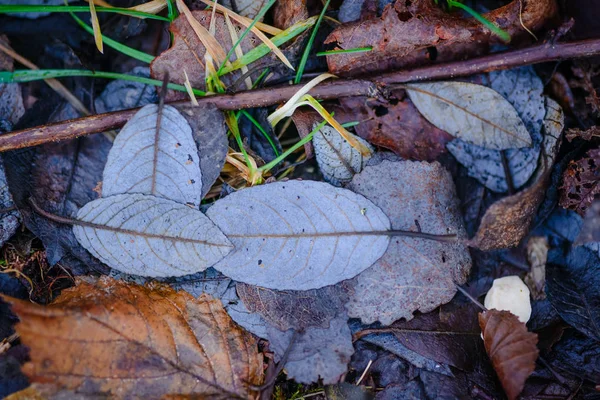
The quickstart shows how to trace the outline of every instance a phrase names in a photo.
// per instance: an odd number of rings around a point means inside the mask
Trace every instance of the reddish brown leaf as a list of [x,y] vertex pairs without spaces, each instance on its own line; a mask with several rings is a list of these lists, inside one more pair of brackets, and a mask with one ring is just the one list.
[[515,399],[523,389],[526,380],[535,369],[535,363],[539,352],[536,346],[538,341],[537,334],[528,332],[525,324],[519,321],[517,317],[511,313],[506,311],[490,310],[479,314],[479,324],[482,330],[485,348],[509,400]]
[[286,29],[298,22],[307,19],[309,15],[306,4],[306,0],[280,0],[276,2],[273,10],[274,26],[281,29]]
[[571,161],[563,174],[563,182],[560,188],[560,198],[559,202],[562,207],[573,210],[582,215],[583,215],[598,194],[600,194],[600,148],[588,151],[587,156],[577,161]]
[[260,384],[262,379],[262,364],[254,339],[234,323],[222,308],[221,302],[205,294],[196,299],[185,292],[175,292],[171,287],[156,284],[141,286],[104,277],[91,284],[79,279],[77,286],[64,291],[52,305],[45,307],[12,298],[6,298],[21,321],[16,327],[23,343],[30,348],[31,360],[22,368],[32,382],[52,382],[58,390],[74,390],[83,395],[100,395],[115,398],[158,398],[168,395],[190,395],[212,398],[249,398],[251,394],[248,384]]
[[[330,72],[339,75],[355,75],[378,71],[392,70],[437,61],[447,61],[487,53],[492,45],[502,41],[479,22],[472,18],[465,18],[446,13],[431,0],[421,0],[409,1],[399,0],[392,6],[386,8],[381,18],[339,26],[327,39],[326,43],[334,43],[338,49],[347,49],[372,46],[374,50],[369,52],[331,55],[327,57]],[[523,26],[533,31],[540,29],[548,19],[556,15],[557,7],[555,0],[515,0],[509,4],[485,14],[483,16],[511,35],[513,39],[529,35]]]

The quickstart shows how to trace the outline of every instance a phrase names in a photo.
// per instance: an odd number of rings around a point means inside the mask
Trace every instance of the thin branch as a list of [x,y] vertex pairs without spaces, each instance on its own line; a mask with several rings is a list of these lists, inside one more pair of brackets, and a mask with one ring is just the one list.
[[[600,55],[600,38],[558,44],[548,43],[523,49],[504,52],[468,60],[439,64],[407,70],[382,74],[364,79],[340,79],[320,85],[308,92],[317,99],[324,100],[352,96],[364,96],[375,97],[381,95],[380,88],[408,82],[441,79],[450,79],[458,77],[540,63],[595,56]],[[120,128],[134,115],[137,108],[115,112],[74,119],[8,133],[0,136],[0,152],[74,138],[86,135]],[[223,110],[237,110],[246,108],[263,107],[285,102],[299,90],[302,85],[289,85],[222,95],[206,96],[198,99],[199,106],[210,103]],[[187,104],[187,100],[171,104],[180,105]]]

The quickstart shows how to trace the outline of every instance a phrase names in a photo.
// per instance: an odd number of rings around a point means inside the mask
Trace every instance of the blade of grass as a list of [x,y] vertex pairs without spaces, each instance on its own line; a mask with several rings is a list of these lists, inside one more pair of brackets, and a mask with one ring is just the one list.
[[[235,43],[227,55],[227,60],[231,55],[231,51],[235,49],[236,59],[243,57],[243,52],[242,47],[237,45],[242,41],[238,36],[238,33],[230,18],[228,13],[225,13],[224,15],[227,27],[231,37],[232,43]],[[252,81],[249,75],[244,81],[247,89],[252,89]],[[241,70],[242,74],[247,74],[248,70],[247,66],[243,66]],[[222,63],[218,72],[225,66]]]
[[136,6],[131,7],[128,9],[152,14],[156,14],[168,7],[168,0],[153,0],[148,2],[140,4]]
[[[253,22],[252,20],[246,17],[244,17],[221,5],[209,0],[200,0],[205,4],[211,7],[215,7],[219,12],[224,13],[226,12],[230,14],[231,18],[246,27]],[[282,30],[258,21],[255,25],[257,29],[259,29],[264,32],[274,35],[280,34]]]
[[252,115],[245,110],[240,110],[241,115],[242,115],[248,119],[261,133],[269,143],[273,150],[276,156],[279,156],[280,154],[279,150],[278,150],[270,136],[264,129],[260,123],[254,118],[253,119]]
[[[266,55],[270,52],[270,48],[264,44],[260,44],[260,45],[249,51],[241,58],[237,59],[228,66],[224,67],[220,74],[223,75],[241,68],[257,60]],[[303,21],[299,22],[277,35],[271,38],[272,43],[277,46],[279,46],[294,38],[315,24],[317,17],[315,16]]]
[[168,12],[168,18],[171,22],[175,20],[177,18],[178,14],[177,10],[173,3],[173,0],[167,0]]
[[103,47],[102,36],[99,22],[98,17],[96,13],[94,1],[89,1],[89,7],[93,32],[94,37],[96,46],[100,53],[103,53]]
[[[143,62],[150,63],[154,60],[154,56],[122,44],[112,39],[102,35],[103,42],[108,46],[118,51],[135,59],[139,60]],[[89,33],[93,35],[93,29],[82,20],[73,13],[71,12],[70,14],[75,21],[85,30]]]
[[[16,70],[12,72],[8,71],[0,71],[0,83],[17,83],[48,79],[81,76],[106,79],[116,79],[137,82],[155,86],[162,86],[162,81],[133,75],[109,72],[84,70],[67,70]],[[171,83],[166,86],[170,89],[183,92],[187,91],[185,86]],[[194,94],[198,96],[205,96],[206,92],[196,89],[192,89]]]
[[337,54],[343,54],[354,53],[367,52],[372,51],[372,47],[364,47],[360,48],[356,48],[344,50],[333,50],[320,52],[316,53],[316,56],[325,56]]
[[192,104],[197,107],[199,104],[196,98],[189,80],[187,73],[184,68],[185,81],[184,85],[189,96]]
[[330,0],[327,0],[324,5],[322,10],[315,24],[307,45],[303,53],[297,72],[294,83],[296,84],[300,83],[311,49],[317,33],[321,22],[326,11],[330,3]]
[[[0,5],[0,14],[9,13],[21,13],[34,12],[32,13],[47,12],[51,13],[58,12],[89,12],[90,10],[89,6],[46,6],[24,5]],[[112,7],[95,7],[96,12],[102,12],[117,13],[134,17],[161,20],[161,21],[170,22],[168,18],[152,14],[124,8]]]
[[449,6],[457,7],[457,8],[461,9],[469,14],[496,35],[506,42],[511,42],[511,36],[506,32],[495,25],[490,21],[485,18],[480,14],[468,6],[459,2],[455,0],[447,0]]

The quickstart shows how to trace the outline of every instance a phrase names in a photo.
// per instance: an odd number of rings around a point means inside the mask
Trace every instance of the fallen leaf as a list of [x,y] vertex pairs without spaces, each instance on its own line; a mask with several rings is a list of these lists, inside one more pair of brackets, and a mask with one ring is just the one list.
[[559,189],[560,193],[560,198],[559,203],[562,207],[576,211],[581,215],[584,215],[586,211],[600,192],[600,149],[592,149],[587,152],[586,156],[576,161],[571,161],[563,175],[563,182]]
[[563,320],[585,335],[596,340],[600,341],[600,295],[598,291],[598,285],[600,285],[600,260],[598,254],[583,246],[579,246],[571,249],[567,256],[556,256],[562,250],[558,249],[553,250],[554,255],[548,267],[547,295],[550,301]]
[[600,244],[600,199],[593,202],[586,212],[583,221],[583,225],[581,226],[581,230],[574,241],[574,245],[581,245],[583,244],[589,247],[598,247],[597,244]]
[[[150,67],[152,78],[163,80],[165,72],[169,72],[169,81],[183,85],[186,81],[184,71],[186,71],[192,88],[205,90],[205,76],[204,57],[206,50],[183,15],[172,22],[170,29],[174,36],[173,45],[154,59]],[[232,40],[223,15],[215,13],[215,39],[227,53],[233,44]],[[240,45],[244,54],[258,45],[260,41],[251,31],[242,41]],[[204,28],[209,29],[212,11],[193,11],[192,14]],[[220,77],[224,84],[228,86],[241,76],[241,72],[237,71]],[[172,92],[166,97],[170,100],[187,98],[187,94]],[[233,21],[234,26],[242,31],[246,28]],[[232,54],[229,61],[236,60],[236,55]],[[249,68],[253,67],[252,63]]]
[[527,247],[527,257],[531,268],[527,275],[525,276],[524,281],[530,289],[532,298],[534,300],[541,300],[545,299],[546,264],[548,256],[549,244],[547,238],[543,236],[533,236],[528,240]]
[[343,122],[352,121],[361,122],[353,129],[364,139],[377,146],[385,147],[403,158],[416,160],[433,161],[440,155],[446,152],[445,144],[454,138],[444,131],[435,127],[421,115],[411,101],[405,96],[403,91],[393,91],[390,101],[386,103],[365,97],[345,97],[340,99],[344,112],[336,112],[336,118]]
[[463,82],[449,82],[415,83],[405,86],[412,101],[419,111],[432,124],[452,135],[465,141],[488,149],[499,150],[527,147],[532,144],[530,135],[514,107],[496,91],[481,85]]
[[[431,0],[397,1],[391,6],[385,9],[381,18],[341,25],[328,36],[326,43],[331,44],[337,49],[348,49],[372,46],[373,51],[362,53],[338,54],[327,56],[329,71],[336,75],[367,75],[376,71],[398,70],[417,65],[468,58],[489,52],[492,47],[502,41],[474,18],[463,18],[446,13]],[[524,27],[532,31],[538,30],[556,15],[558,9],[555,0],[515,0],[505,6],[484,14],[482,16],[511,35],[514,41],[529,34]]]
[[253,20],[265,4],[267,0],[225,0],[220,2],[224,6],[232,10],[238,14]]
[[302,291],[290,290],[278,291],[242,283],[237,283],[236,287],[239,297],[250,312],[259,314],[271,325],[282,331],[290,329],[301,330],[311,327],[328,328],[330,322],[343,308],[348,299],[348,293],[352,291],[352,287],[345,281],[338,284],[317,289]]
[[[146,106],[145,105],[158,102],[158,98],[155,87],[138,82],[121,80],[114,80],[107,84],[103,91],[94,101],[95,108],[97,113],[103,113]],[[132,69],[129,74],[140,77],[149,78],[150,74],[149,68],[139,66]]]
[[[13,125],[16,124],[25,112],[21,91],[21,87],[16,83],[2,83],[0,86],[0,132],[4,131],[4,132],[12,130]],[[0,71],[13,71],[13,59],[3,52],[0,52]],[[6,46],[9,44],[6,35],[0,35],[0,43]]]
[[207,215],[233,243],[235,250],[213,267],[232,279],[246,283],[278,290],[302,290],[315,289],[351,278],[370,266],[385,252],[390,238],[383,232],[389,229],[389,220],[381,210],[367,199],[348,190],[337,188],[325,183],[310,181],[288,181],[268,184],[240,190],[218,201],[208,209]]
[[544,138],[540,160],[540,164],[533,178],[533,182],[530,186],[515,194],[504,198],[492,204],[486,211],[474,238],[470,241],[470,245],[485,251],[517,246],[527,233],[537,210],[543,199],[550,179],[554,160],[558,152],[559,140],[564,124],[564,117],[561,107],[555,102],[547,97],[546,102],[546,115],[544,121]]
[[166,104],[162,110],[155,104],[147,104],[130,119],[117,136],[109,153],[103,175],[102,190],[102,197],[128,193],[138,193],[161,197],[198,208],[201,200],[202,180],[197,149],[192,136],[192,130],[186,119],[173,107]]
[[[420,238],[399,237],[393,237],[385,254],[373,265],[355,278],[355,291],[346,307],[350,317],[360,318],[366,324],[378,320],[386,326],[401,318],[411,319],[415,310],[426,313],[451,300],[456,292],[455,283],[464,283],[471,267],[471,260],[467,247],[459,242],[447,243]],[[354,177],[348,188],[365,196],[382,209],[391,220],[392,229],[435,234],[457,234],[458,240],[466,238],[451,175],[438,163],[402,161],[398,162],[384,161],[376,165],[370,165]],[[367,207],[366,216],[370,215],[372,209]]]
[[0,160],[0,207],[2,210],[0,220],[0,247],[3,246],[6,241],[12,237],[12,236],[17,230],[20,225],[20,219],[21,217],[14,204],[8,186],[3,164]]
[[537,335],[527,331],[525,324],[519,321],[517,317],[507,311],[490,310],[479,314],[479,323],[482,330],[484,344],[493,366],[507,395],[510,400],[516,399],[519,394],[523,389],[526,380],[535,368],[535,362],[538,356],[537,341]]
[[547,357],[553,368],[569,375],[575,376],[577,380],[586,379],[600,386],[600,347],[597,340],[586,336],[572,329],[568,329]]
[[468,169],[469,176],[473,177],[494,192],[507,192],[509,188],[506,177],[503,162],[504,156],[510,174],[513,188],[519,189],[526,184],[537,168],[543,138],[542,129],[545,112],[545,102],[543,94],[543,83],[531,66],[511,70],[494,72],[483,77],[484,83],[504,97],[514,107],[532,138],[532,146],[507,150],[502,153],[467,143],[460,139],[454,140],[447,145],[449,152],[463,165]]
[[273,16],[274,26],[275,26],[281,29],[286,29],[298,22],[305,20],[309,17],[309,15],[306,4],[307,0],[280,0],[275,3],[273,10]]
[[120,399],[135,397],[157,398],[169,395],[183,395],[210,398],[248,398],[252,394],[249,384],[260,385],[262,378],[262,362],[252,337],[237,327],[226,314],[218,300],[205,295],[195,299],[189,295],[158,284],[143,286],[121,282],[105,277],[91,284],[79,279],[76,287],[64,291],[52,305],[45,307],[21,300],[6,298],[21,321],[16,327],[22,342],[30,348],[31,360],[22,368],[32,382],[52,382],[57,389],[76,390],[79,394],[89,396],[107,396]]
[[[318,163],[323,176],[324,180],[335,186],[341,186],[351,181],[353,176],[361,171],[364,167],[374,151],[373,147],[363,139],[359,137],[355,139],[372,152],[367,155],[363,156],[360,151],[351,146],[333,127],[326,125],[314,134],[312,141]],[[315,129],[318,124],[314,124],[312,128]]]
[[75,236],[81,245],[106,264],[123,272],[137,275],[158,277],[181,276],[205,270],[231,251],[232,245],[213,223],[201,212],[167,199],[141,194],[121,194],[95,200],[88,203],[79,210],[73,229]]
[[589,141],[596,137],[600,137],[600,126],[593,126],[586,130],[581,130],[576,128],[572,128],[567,130],[565,135],[569,142],[577,138],[580,138],[584,140]]

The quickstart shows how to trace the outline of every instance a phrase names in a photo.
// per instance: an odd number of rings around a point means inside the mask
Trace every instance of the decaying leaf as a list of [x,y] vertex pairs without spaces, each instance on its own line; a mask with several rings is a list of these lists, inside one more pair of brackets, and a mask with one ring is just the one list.
[[593,202],[587,210],[583,219],[583,224],[579,233],[579,234],[574,241],[574,245],[580,245],[584,244],[590,247],[598,247],[600,251],[600,199]]
[[[330,72],[339,75],[366,75],[376,71],[399,70],[412,66],[465,58],[487,53],[493,45],[502,41],[474,18],[464,18],[448,14],[435,4],[434,0],[416,0],[412,1],[398,1],[384,10],[382,17],[354,23],[341,25],[330,34],[325,43],[334,44],[336,49],[348,49],[372,46],[373,50],[369,52],[331,55],[327,57]],[[482,16],[511,35],[513,39],[529,35],[525,28],[535,32],[555,16],[558,9],[555,0],[516,0]]]
[[579,129],[575,128],[570,128],[572,129],[567,130],[565,135],[568,140],[571,141],[577,138],[581,138],[581,139],[589,141],[596,137],[600,137],[600,126],[592,126],[591,128],[583,131]]
[[310,290],[330,285],[353,277],[374,263],[385,251],[390,239],[385,233],[390,227],[388,217],[370,201],[348,190],[337,188],[325,183],[310,181],[287,181],[252,187],[231,194],[209,208],[207,215],[233,243],[235,250],[213,267],[235,280],[272,289]]
[[433,161],[441,154],[446,152],[445,145],[454,138],[444,131],[437,128],[424,118],[401,90],[392,91],[389,102],[384,102],[364,97],[344,97],[339,99],[343,107],[342,111],[336,110],[336,116],[341,122],[354,121],[360,121],[354,128],[357,134],[375,145],[387,148],[403,158],[416,160]]
[[[162,79],[167,71],[170,81],[175,83],[184,84],[186,80],[184,70],[187,72],[191,86],[198,89],[205,90],[205,74],[204,57],[206,50],[192,29],[185,16],[180,16],[171,24],[170,29],[174,36],[173,46],[159,55],[151,64],[151,76],[156,79]],[[223,15],[215,13],[215,39],[223,48],[225,52],[229,51],[233,43]],[[240,45],[244,54],[261,43],[251,31],[242,41]],[[208,30],[213,12],[209,11],[193,11],[192,14],[202,26]],[[241,75],[239,71],[220,77],[227,86]],[[168,99],[185,99],[187,95],[179,92],[169,94]],[[242,31],[246,29],[233,21],[234,26]],[[235,61],[236,55],[232,54],[229,61]]]
[[236,285],[237,292],[247,309],[251,312],[260,314],[270,324],[283,331],[290,329],[301,330],[311,327],[328,328],[331,320],[344,308],[344,304],[348,301],[349,293],[353,290],[349,282],[341,282],[335,285],[329,286],[318,289],[303,291],[288,290],[280,291],[240,283]]
[[502,159],[506,158],[506,166],[510,173],[513,188],[519,189],[526,184],[537,168],[543,138],[542,133],[542,126],[545,113],[545,102],[543,94],[544,85],[531,66],[511,70],[492,72],[483,78],[484,83],[504,97],[514,107],[532,138],[532,146],[515,149],[510,149],[503,152],[488,149],[467,143],[459,138],[447,144],[450,153],[463,165],[468,169],[469,176],[473,177],[494,192],[506,192],[509,188]]
[[541,300],[545,299],[546,264],[548,255],[549,245],[547,238],[543,236],[532,236],[527,243],[527,257],[531,268],[527,275],[525,276],[524,281],[530,289],[532,298],[534,300]]
[[562,110],[558,104],[547,97],[546,102],[546,115],[544,121],[544,138],[540,160],[540,164],[533,178],[533,182],[530,186],[515,194],[504,198],[491,205],[485,213],[475,236],[471,241],[471,245],[485,251],[516,246],[527,233],[537,210],[544,197],[551,173],[553,162],[558,152],[559,140],[564,124],[564,116]]
[[452,135],[465,141],[488,149],[497,150],[526,147],[532,144],[531,137],[524,124],[514,107],[496,91],[481,85],[463,82],[446,82],[416,83],[405,86],[413,103],[429,122]]
[[[426,313],[451,300],[456,292],[455,283],[463,284],[472,265],[467,246],[458,242],[450,243],[418,238],[412,238],[399,236],[392,239],[386,252],[376,263],[355,278],[355,291],[346,307],[350,317],[356,317],[367,323],[378,321],[387,325],[401,318],[411,319],[415,310]],[[451,175],[438,163],[402,161],[398,162],[384,161],[377,165],[367,166],[361,173],[356,175],[348,187],[354,191],[365,196],[382,209],[390,219],[393,229],[442,235],[455,233],[459,240],[466,237]],[[367,208],[366,215],[372,212]]]
[[274,25],[281,29],[286,29],[298,22],[307,19],[309,15],[306,4],[307,0],[279,0],[275,3],[273,11]]
[[64,291],[52,305],[44,307],[20,300],[6,298],[21,321],[16,327],[22,342],[30,348],[31,360],[23,369],[32,382],[51,382],[57,389],[74,390],[85,396],[106,396],[119,399],[132,398],[159,398],[169,395],[180,395],[210,398],[249,398],[252,392],[248,385],[260,385],[262,378],[262,364],[254,339],[234,324],[224,311],[219,301],[205,295],[195,299],[184,292],[177,292],[163,285],[141,286],[104,277],[92,284],[79,279],[76,287]]
[[[18,122],[25,112],[20,86],[16,83],[2,83],[0,86],[0,132],[12,130],[12,126]],[[3,52],[0,52],[0,71],[13,71],[13,59]],[[4,35],[0,35],[0,44],[8,45],[8,38]]]
[[265,0],[226,0],[219,2],[224,6],[232,10],[238,14],[247,18],[254,19],[258,13],[260,11],[267,1]]
[[[547,295],[550,301],[563,320],[590,338],[600,341],[600,295],[597,288],[600,283],[600,259],[597,253],[583,246],[574,247],[565,257],[554,257],[548,268]],[[561,251],[556,248],[555,253]]]
[[88,203],[77,212],[78,221],[73,227],[73,231],[78,241],[89,251],[106,264],[123,272],[137,275],[158,277],[181,276],[205,270],[231,251],[232,245],[213,223],[201,212],[167,199],[141,194],[123,194],[98,199]]
[[[335,186],[341,186],[351,181],[353,176],[361,171],[364,167],[374,151],[373,147],[363,139],[359,137],[355,138],[372,152],[364,157],[360,151],[351,146],[333,127],[326,125],[314,134],[312,141],[318,164],[325,180]],[[318,125],[314,124],[313,129]]]
[[138,193],[161,197],[198,208],[201,200],[202,180],[197,149],[192,136],[192,130],[186,120],[174,107],[165,105],[161,113],[157,105],[148,104],[135,114],[122,129],[113,144],[103,174],[102,193],[104,197],[128,193]]
[[520,322],[516,316],[506,311],[490,310],[479,314],[479,323],[482,330],[483,338],[486,350],[508,398],[512,400],[516,399],[523,388],[526,380],[535,368],[535,362],[539,353],[536,345],[538,340],[536,334],[528,332],[524,323]]
[[560,198],[559,203],[562,207],[574,210],[582,216],[600,192],[600,149],[592,149],[587,152],[586,156],[579,160],[570,162],[566,170],[563,174],[563,181],[560,187]]
[[[95,108],[97,113],[103,113],[120,110],[141,107],[158,101],[158,97],[154,86],[144,84],[139,82],[120,80],[114,80],[107,84],[103,91],[94,101]],[[150,68],[137,66],[129,74],[146,78],[150,77]]]
[[0,206],[3,210],[0,216],[0,248],[16,231],[20,224],[20,214],[15,208],[9,189],[7,182],[3,164],[0,159]]

